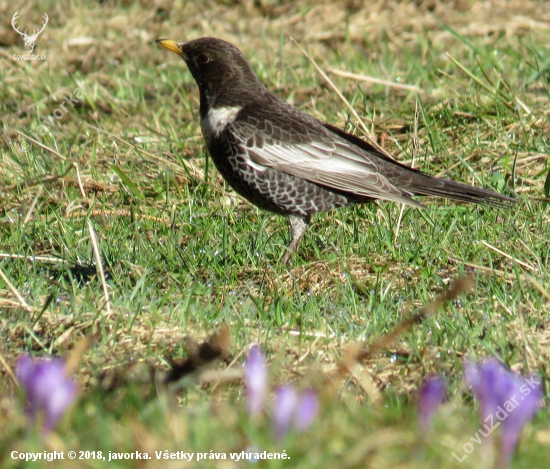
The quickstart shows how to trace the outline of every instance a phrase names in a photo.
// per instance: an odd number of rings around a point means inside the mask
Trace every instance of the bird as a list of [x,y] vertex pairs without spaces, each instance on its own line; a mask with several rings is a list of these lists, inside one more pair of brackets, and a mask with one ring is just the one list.
[[313,215],[351,205],[383,200],[423,207],[413,196],[436,196],[468,202],[495,205],[506,205],[517,200],[495,192],[446,179],[434,177],[399,162],[370,143],[331,124],[323,122],[300,110],[275,95],[261,82],[244,56],[238,48],[222,39],[204,37],[182,43],[169,39],[157,39],[158,44],[182,57],[197,85],[200,97],[200,126],[209,153],[217,169],[226,181],[235,191],[257,207],[289,218],[291,240],[281,259],[281,264],[286,264],[291,256],[296,253]]

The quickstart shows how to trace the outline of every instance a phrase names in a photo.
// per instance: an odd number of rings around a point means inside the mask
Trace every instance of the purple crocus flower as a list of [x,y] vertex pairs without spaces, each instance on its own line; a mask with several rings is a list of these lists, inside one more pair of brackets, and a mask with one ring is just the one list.
[[319,402],[318,397],[313,389],[307,389],[299,395],[292,385],[284,385],[276,389],[272,412],[275,437],[280,440],[284,438],[288,432],[293,427],[299,431],[304,431],[311,425],[317,414],[319,407]]
[[282,439],[287,434],[291,427],[298,400],[298,395],[293,386],[287,385],[276,388],[272,411],[275,437],[278,439]]
[[505,371],[503,365],[495,359],[490,359],[481,363],[477,363],[469,361],[464,363],[464,372],[466,381],[472,388],[474,394],[479,402],[480,414],[483,421],[496,412],[499,405],[498,400],[500,396],[498,389],[498,385],[501,378]]
[[33,422],[39,413],[44,413],[44,422],[43,431],[48,432],[52,430],[65,411],[76,397],[77,385],[66,373],[64,360],[56,358],[48,359],[34,359],[29,355],[21,355],[18,360],[16,366],[16,376],[26,394],[26,411]]
[[244,366],[244,373],[248,412],[253,418],[258,416],[264,408],[267,395],[268,385],[267,367],[260,347],[255,345],[250,348],[248,356]]
[[[318,397],[313,389],[307,389],[299,394],[292,385],[284,385],[276,388],[272,409],[272,415],[275,437],[281,440],[292,427],[299,431],[304,431],[311,425],[317,414],[319,407]],[[256,418],[264,409],[268,391],[268,377],[267,366],[260,347],[255,345],[250,348],[244,367],[244,375],[248,413],[252,418]]]
[[297,406],[295,415],[294,424],[298,431],[305,431],[312,423],[316,417],[319,410],[319,400],[317,394],[313,389],[309,388],[309,389],[304,390],[300,396]]
[[418,415],[420,428],[426,431],[429,427],[433,416],[445,399],[446,389],[446,384],[443,378],[436,376],[431,376],[425,382],[419,394]]
[[485,422],[484,429],[487,433],[479,430],[482,435],[486,437],[497,427],[501,426],[499,467],[508,468],[525,424],[534,417],[539,408],[542,397],[540,378],[536,376],[524,377],[512,373],[500,362],[493,358],[480,363],[466,362],[464,366],[466,380],[472,388],[474,394],[479,402],[481,419]]

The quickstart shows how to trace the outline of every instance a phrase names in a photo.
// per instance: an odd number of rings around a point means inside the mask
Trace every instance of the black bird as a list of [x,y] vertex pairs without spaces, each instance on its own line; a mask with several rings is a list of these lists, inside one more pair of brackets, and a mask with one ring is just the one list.
[[156,40],[160,45],[182,57],[189,68],[198,86],[200,94],[200,125],[210,154],[217,168],[232,188],[256,206],[272,212],[288,216],[290,220],[291,241],[282,259],[285,264],[290,254],[296,251],[313,214],[357,203],[364,203],[379,199],[403,203],[418,207],[423,205],[410,197],[415,195],[438,196],[470,202],[498,205],[516,200],[492,191],[430,176],[399,163],[361,139],[327,123],[322,122],[292,106],[274,95],[260,82],[242,53],[230,43],[214,38],[202,38],[185,43],[164,39]]

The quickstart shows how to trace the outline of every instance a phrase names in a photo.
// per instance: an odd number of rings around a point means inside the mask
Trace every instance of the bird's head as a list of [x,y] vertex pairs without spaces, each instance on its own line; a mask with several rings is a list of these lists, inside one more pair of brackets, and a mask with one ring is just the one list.
[[263,86],[254,73],[242,53],[233,45],[220,39],[205,37],[185,43],[179,43],[175,41],[166,39],[160,39],[155,41],[165,48],[177,54],[184,59],[199,88],[201,95],[201,99],[206,99],[210,105],[218,104],[232,104],[225,101],[237,98],[243,99],[243,93],[256,92],[263,90]]

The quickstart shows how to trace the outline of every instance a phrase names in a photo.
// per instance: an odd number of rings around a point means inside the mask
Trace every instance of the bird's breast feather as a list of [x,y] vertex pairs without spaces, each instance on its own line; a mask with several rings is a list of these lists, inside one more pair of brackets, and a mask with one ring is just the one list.
[[220,134],[226,127],[237,119],[237,115],[241,111],[242,107],[237,106],[233,107],[224,107],[210,108],[207,112],[205,116],[201,118],[200,123],[202,132],[205,138],[208,140],[214,137],[218,137]]

